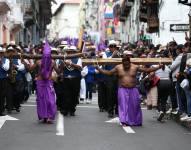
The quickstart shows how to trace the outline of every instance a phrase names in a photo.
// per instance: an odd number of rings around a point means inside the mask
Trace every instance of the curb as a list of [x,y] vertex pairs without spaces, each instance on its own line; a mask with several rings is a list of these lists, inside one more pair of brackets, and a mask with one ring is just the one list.
[[174,120],[175,122],[188,129],[189,130],[191,130],[191,121],[187,122],[189,121],[182,121],[181,122],[180,117],[177,113],[177,115],[173,114],[169,114],[170,119]]

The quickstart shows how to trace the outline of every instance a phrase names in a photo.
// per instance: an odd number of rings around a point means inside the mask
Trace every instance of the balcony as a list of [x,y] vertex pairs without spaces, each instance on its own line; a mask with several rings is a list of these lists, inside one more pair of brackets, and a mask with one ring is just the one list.
[[0,0],[0,15],[6,14],[9,10],[10,12],[10,7],[8,2],[6,1],[8,0]]
[[139,10],[139,20],[142,22],[147,22],[148,15],[147,14],[147,6],[142,4],[141,3]]
[[114,17],[119,17],[120,15],[121,10],[120,5],[121,4],[117,4],[113,7],[113,11]]
[[133,5],[133,3],[128,1],[123,0],[120,5],[121,5],[121,16],[124,17],[128,17],[131,10],[131,8]]
[[147,32],[150,33],[154,33],[159,31],[159,18],[155,17],[151,17],[153,18],[148,18],[148,25]]
[[23,27],[21,22],[15,22],[12,27],[12,30],[10,30],[14,33],[15,33],[21,30]]
[[16,32],[20,30],[24,25],[23,18],[23,14],[19,5],[15,5],[14,8],[13,10],[12,8],[10,15],[8,15],[8,18],[10,22],[10,29],[13,31],[11,32]]
[[158,5],[159,4],[159,0],[146,0],[147,5]]
[[24,9],[26,14],[32,14],[33,13],[32,4],[33,3],[25,3],[24,5]]
[[45,24],[49,24],[51,21],[52,14],[51,11],[51,1],[53,0],[39,0],[39,5],[40,13],[39,11],[41,18],[44,18],[45,22]]

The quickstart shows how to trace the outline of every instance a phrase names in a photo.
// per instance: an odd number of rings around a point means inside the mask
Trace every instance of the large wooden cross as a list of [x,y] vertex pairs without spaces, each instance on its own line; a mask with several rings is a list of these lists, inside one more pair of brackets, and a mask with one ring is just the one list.
[[[121,64],[122,62],[122,58],[115,58],[107,59],[99,58],[97,59],[82,59],[82,62],[83,66],[90,65],[114,65]],[[130,61],[134,64],[140,65],[153,64],[160,64],[158,63],[166,64],[170,64],[172,63],[172,59],[170,58],[131,58]]]
[[[40,54],[12,54],[4,53],[0,53],[0,56],[3,56],[7,58],[15,58],[22,59],[20,58],[27,59],[41,59],[42,57],[42,55]],[[79,57],[83,57],[86,55],[82,53],[77,53],[75,54],[61,55],[51,55],[51,58],[54,59],[69,59]]]
[[[108,59],[98,58],[96,59],[82,59],[82,62],[83,66],[90,65],[114,65],[121,64],[122,62],[122,58],[114,58]],[[131,62],[138,65],[153,64],[157,64],[161,63],[166,64],[170,64],[172,63],[172,59],[170,58],[131,58]],[[5,53],[0,53],[0,56],[3,56],[7,58],[12,58],[35,59],[41,59],[42,57],[42,55],[22,54],[10,54],[12,55]],[[77,54],[61,55],[51,55],[51,58],[54,59],[69,59],[79,57],[83,58],[87,56],[86,55],[85,53],[75,53]]]

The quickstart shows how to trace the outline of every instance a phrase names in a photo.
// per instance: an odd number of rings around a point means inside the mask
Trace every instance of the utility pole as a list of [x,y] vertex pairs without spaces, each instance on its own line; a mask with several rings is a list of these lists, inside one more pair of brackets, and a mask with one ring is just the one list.
[[191,38],[191,7],[188,15],[189,17],[189,38]]
[[[191,41],[191,8],[190,6],[190,10],[188,15],[189,17],[189,41]],[[189,47],[189,52],[191,52],[191,47]]]

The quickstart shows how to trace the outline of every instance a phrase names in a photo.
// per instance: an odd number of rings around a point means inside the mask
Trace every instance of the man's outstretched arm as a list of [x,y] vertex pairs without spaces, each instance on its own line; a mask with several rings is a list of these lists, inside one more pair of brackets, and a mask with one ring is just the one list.
[[139,66],[138,69],[138,71],[143,72],[144,72],[148,73],[157,71],[157,70],[162,68],[162,67],[165,65],[161,64],[157,67],[149,68],[144,68]]
[[99,72],[103,74],[111,76],[110,75],[118,74],[117,73],[117,68],[115,66],[112,70],[108,71],[110,70],[105,70],[98,67],[95,68],[99,71]]

